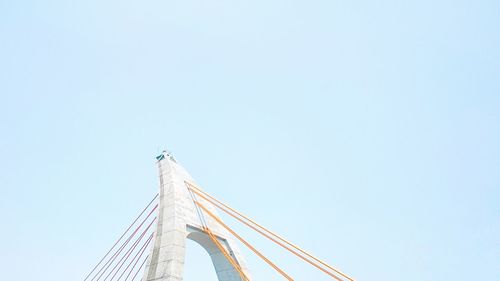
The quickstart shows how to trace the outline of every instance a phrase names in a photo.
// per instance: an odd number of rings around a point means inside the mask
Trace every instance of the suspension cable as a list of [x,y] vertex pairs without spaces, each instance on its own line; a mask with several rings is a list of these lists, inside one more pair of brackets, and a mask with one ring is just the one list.
[[145,252],[147,245],[149,245],[150,241],[152,240],[154,232],[153,234],[152,232],[145,242],[137,252],[130,262],[120,275],[117,280],[120,280],[123,275],[125,274],[137,257],[139,257],[138,261],[144,252]]
[[135,259],[135,262],[127,275],[125,279],[125,281],[126,281],[133,271],[133,270],[145,252],[148,246],[152,240],[153,236],[154,233],[152,233],[149,238],[148,240],[142,248],[142,251],[138,252],[127,267],[122,274],[118,279],[119,280],[132,264],[134,261]]
[[98,263],[84,279],[84,281],[86,281],[99,266],[110,253],[121,240],[125,235],[150,206],[156,199],[159,195],[160,194],[156,194],[156,195],[142,211],[133,222],[125,231],[120,237],[108,251],[104,256]]
[[191,189],[189,188],[187,188],[188,193],[189,193],[191,198],[193,202],[199,218],[200,219],[200,223],[203,227],[207,227],[208,228],[205,218],[198,205],[197,199],[195,195]]
[[234,231],[225,224],[215,215],[211,212],[203,205],[199,203],[197,203],[205,212],[227,230],[234,236],[244,244],[257,255],[272,267],[279,273],[289,281],[293,281],[294,279],[292,278],[286,273],[272,262],[256,249]]
[[156,220],[156,217],[155,217],[137,239],[131,247],[118,262],[104,280],[104,281],[108,280],[107,279],[113,272],[117,267],[119,265],[120,265],[117,270],[112,277],[110,281],[112,281],[116,275],[135,249],[146,233],[152,225]]
[[192,190],[187,186],[186,186],[189,193],[193,202],[200,220],[201,226],[202,224],[202,229],[207,233],[209,237],[223,254],[226,258],[231,264],[238,272],[243,281],[250,281],[243,272],[240,266],[226,251],[226,250],[220,243],[216,237],[209,228],[202,211],[201,212],[200,207],[196,197]]
[[114,261],[124,248],[130,241],[132,239],[142,226],[158,207],[158,203],[144,219],[141,223],[135,230],[127,239],[121,247],[115,253],[104,265],[98,272],[91,280],[92,281],[98,276],[99,276],[96,280],[96,281],[100,279],[109,268]]
[[138,271],[137,271],[132,279],[132,281],[135,280],[135,279],[140,271],[141,271],[141,267],[142,268],[149,257],[149,254],[143,261],[139,268],[138,267]]
[[217,247],[231,264],[238,272],[243,281],[250,281],[250,280],[245,274],[242,270],[240,265],[233,259],[227,251],[218,240],[216,236],[213,233],[208,227],[204,227],[204,230]]
[[[319,269],[325,273],[338,280],[341,281],[343,280],[341,279],[331,273],[320,266],[312,262],[308,259],[304,257],[300,254],[272,238],[262,232],[266,232],[271,235],[306,255],[317,262],[341,275],[349,280],[353,281],[355,280],[339,270],[334,268],[295,245],[289,242],[284,238],[260,225],[254,221],[227,205],[218,200],[212,196],[191,183],[185,181],[185,182],[193,192],[206,200],[226,213],[230,215],[275,243],[286,249],[305,261]],[[229,209],[230,211],[226,210]],[[232,214],[235,213],[236,215]]]

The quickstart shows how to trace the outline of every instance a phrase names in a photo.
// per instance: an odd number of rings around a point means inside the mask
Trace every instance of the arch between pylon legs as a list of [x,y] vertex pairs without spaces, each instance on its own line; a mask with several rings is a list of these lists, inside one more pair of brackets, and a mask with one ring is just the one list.
[[[242,281],[242,280],[238,272],[227,259],[224,255],[207,234],[198,228],[188,225],[186,230],[188,234],[186,238],[191,240],[195,242],[201,246],[206,250],[210,257],[214,266],[219,281]],[[231,248],[226,239],[220,237],[216,237],[219,241],[235,261],[238,262]]]
[[[186,225],[185,229],[170,230],[157,237],[157,239],[151,253],[152,257],[148,262],[143,281],[183,281],[185,254],[185,239],[189,239],[202,246],[209,255],[211,259],[219,281],[243,281],[238,272],[226,258],[224,255],[206,233],[197,227]],[[216,235],[219,241],[235,261],[239,262],[226,239]],[[160,224],[159,228],[162,228]]]

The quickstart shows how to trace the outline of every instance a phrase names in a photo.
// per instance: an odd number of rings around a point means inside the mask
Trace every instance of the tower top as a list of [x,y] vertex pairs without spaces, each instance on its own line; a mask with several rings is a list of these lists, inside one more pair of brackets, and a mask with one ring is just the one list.
[[160,155],[156,156],[156,160],[160,161],[164,159],[168,159],[176,163],[177,163],[177,162],[172,154],[172,153],[167,150],[163,150],[163,151]]

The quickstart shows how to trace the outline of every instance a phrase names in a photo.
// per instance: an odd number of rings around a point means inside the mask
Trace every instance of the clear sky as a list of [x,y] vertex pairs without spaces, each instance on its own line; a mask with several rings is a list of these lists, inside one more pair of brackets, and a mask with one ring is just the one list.
[[[170,149],[204,189],[360,280],[387,281],[458,280],[500,280],[500,1],[427,1],[224,0],[216,1],[182,0],[0,1],[0,208],[3,226],[0,235],[0,268],[3,280],[29,280],[52,281],[81,280],[159,187],[154,157],[163,147]],[[298,280],[332,280],[242,228],[246,236]],[[215,280],[208,257],[198,246],[189,244],[186,281]],[[282,280],[257,258],[246,257],[256,281]],[[224,217],[234,227],[236,222]]]

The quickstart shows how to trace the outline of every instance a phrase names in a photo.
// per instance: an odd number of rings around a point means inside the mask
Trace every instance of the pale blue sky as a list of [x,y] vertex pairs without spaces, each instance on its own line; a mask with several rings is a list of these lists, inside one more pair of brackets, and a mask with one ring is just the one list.
[[[500,280],[500,1],[285,1],[281,0],[159,1],[14,1],[0,0],[0,210],[4,221],[0,238],[0,268],[3,280],[80,281],[142,207],[156,194],[158,184],[154,158],[159,148],[168,147],[204,189],[361,280],[386,281],[459,280]],[[298,280],[331,280],[264,241],[242,230],[254,243]],[[197,246],[189,244],[186,281],[215,280],[201,277],[214,275],[207,256]],[[256,258],[247,258],[256,281],[282,279]]]

